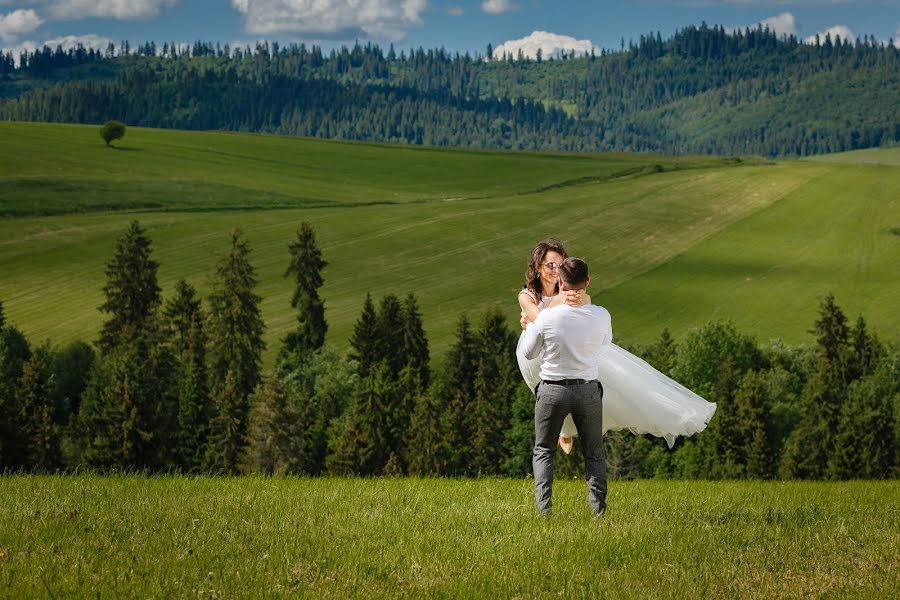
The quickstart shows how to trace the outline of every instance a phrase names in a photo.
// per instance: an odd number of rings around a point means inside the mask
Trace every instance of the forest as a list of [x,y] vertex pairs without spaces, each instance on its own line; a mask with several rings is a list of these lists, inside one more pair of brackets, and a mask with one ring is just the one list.
[[0,120],[101,123],[113,118],[132,126],[203,130],[251,131],[323,138],[438,146],[576,151],[629,151],[688,154],[799,156],[897,144],[900,139],[900,50],[869,37],[854,40],[826,37],[811,44],[761,28],[732,31],[705,25],[685,27],[668,39],[651,33],[618,49],[585,56],[566,54],[554,60],[494,55],[489,45],[483,55],[451,54],[442,49],[398,51],[369,44],[324,51],[318,46],[259,43],[253,48],[198,42],[186,47],[172,43],[110,46],[106,50],[48,48],[20,54],[0,53]]
[[[530,473],[534,395],[520,379],[515,357],[516,334],[498,312],[459,317],[454,342],[442,361],[432,358],[414,294],[364,298],[346,355],[323,346],[328,326],[320,293],[326,261],[318,247],[311,223],[301,224],[285,255],[285,276],[296,286],[291,302],[297,325],[282,341],[274,369],[262,369],[263,330],[250,247],[240,230],[234,230],[212,276],[212,293],[203,301],[190,283],[181,279],[165,300],[158,282],[152,240],[135,220],[118,240],[107,266],[101,311],[106,317],[98,339],[54,347],[49,341],[35,345],[0,314],[0,470],[46,472],[73,470],[215,473],[378,475],[524,476]],[[655,343],[628,349],[719,406],[707,430],[668,448],[661,439],[619,431],[606,435],[609,472],[612,478],[807,479],[889,478],[899,473],[900,346],[882,343],[862,318],[848,319],[831,295],[821,300],[809,347],[793,347],[777,342],[760,343],[725,321],[711,321],[676,341],[665,329]],[[583,469],[577,443],[572,456],[558,455],[558,474],[575,476]]]

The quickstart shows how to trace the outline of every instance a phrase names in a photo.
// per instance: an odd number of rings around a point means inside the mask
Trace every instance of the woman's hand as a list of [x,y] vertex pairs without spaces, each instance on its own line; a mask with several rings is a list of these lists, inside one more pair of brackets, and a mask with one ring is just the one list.
[[564,303],[571,306],[581,306],[590,303],[590,296],[585,293],[585,289],[583,289],[561,291],[555,299],[561,298],[560,303]]

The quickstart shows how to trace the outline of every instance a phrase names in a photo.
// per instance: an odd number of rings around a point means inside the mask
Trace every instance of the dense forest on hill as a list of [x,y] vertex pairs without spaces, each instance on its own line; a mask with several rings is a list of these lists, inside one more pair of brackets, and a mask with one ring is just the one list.
[[612,52],[550,60],[493,55],[489,46],[485,56],[453,55],[441,49],[400,52],[360,44],[325,53],[318,46],[259,44],[254,49],[199,42],[188,48],[166,43],[96,50],[46,48],[18,56],[0,53],[0,119],[86,123],[115,119],[147,127],[251,131],[343,139],[448,146],[586,151],[648,151],[668,153],[752,154],[798,156],[894,144],[900,140],[900,49],[868,38],[851,41],[826,37],[812,45],[762,29],[737,31],[705,26],[685,28],[665,41],[657,32]]

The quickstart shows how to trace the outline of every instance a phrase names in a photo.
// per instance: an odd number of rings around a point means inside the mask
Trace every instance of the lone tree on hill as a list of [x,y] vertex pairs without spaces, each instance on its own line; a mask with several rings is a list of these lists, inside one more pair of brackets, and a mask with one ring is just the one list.
[[115,120],[109,120],[100,129],[100,134],[107,146],[110,146],[113,141],[124,137],[126,128],[125,124]]

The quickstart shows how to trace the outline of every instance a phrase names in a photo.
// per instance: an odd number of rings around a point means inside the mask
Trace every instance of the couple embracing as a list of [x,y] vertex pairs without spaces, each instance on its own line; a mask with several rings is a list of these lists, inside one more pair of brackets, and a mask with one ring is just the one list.
[[573,437],[579,435],[585,463],[589,507],[596,517],[606,511],[607,484],[603,435],[609,429],[627,429],[636,434],[651,434],[665,439],[671,448],[677,435],[687,436],[703,430],[715,412],[716,407],[637,357],[612,343],[611,317],[606,309],[592,304],[586,290],[590,282],[588,266],[581,258],[567,257],[561,243],[546,239],[535,247],[526,277],[526,286],[519,295],[524,330],[518,342],[517,357],[523,378],[535,394],[535,442],[532,461],[535,483],[535,496],[538,512],[545,515],[551,512],[554,456],[557,443],[568,451]]

